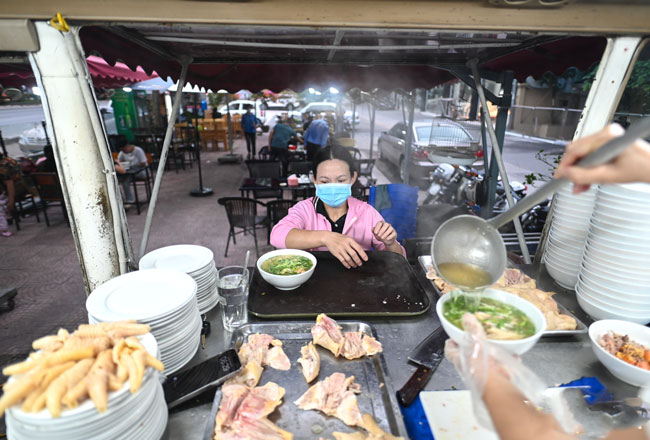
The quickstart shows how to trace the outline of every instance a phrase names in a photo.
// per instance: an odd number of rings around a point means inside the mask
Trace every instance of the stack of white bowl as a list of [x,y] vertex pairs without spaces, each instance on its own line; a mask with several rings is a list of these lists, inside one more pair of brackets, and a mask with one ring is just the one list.
[[213,252],[206,247],[194,245],[174,245],[157,249],[144,255],[139,262],[139,269],[156,269],[176,270],[190,275],[197,284],[197,296],[199,311],[203,314],[215,307],[219,301],[217,285],[217,272]]
[[160,352],[160,358],[165,368],[166,375],[176,372],[192,359],[199,346],[202,322],[198,309],[196,297],[196,283],[190,276],[181,272],[156,269],[128,273],[112,279],[101,285],[89,295],[86,304],[90,323],[107,322],[126,320],[136,320],[141,323],[150,325],[152,333],[156,339]]
[[594,207],[597,189],[593,187],[589,190],[577,195],[572,193],[572,185],[566,185],[557,192],[553,214],[553,219],[549,233],[544,255],[545,266],[550,276],[561,286],[568,289],[574,289],[577,281],[586,239],[589,228],[589,223]]
[[576,290],[578,301],[582,308],[595,319],[618,319],[643,324],[650,322],[650,184],[627,184],[625,185],[602,185],[599,189],[587,241]]
[[[129,381],[125,383],[120,390],[109,393],[106,413],[99,413],[90,398],[74,409],[64,409],[59,418],[52,418],[47,409],[34,413],[24,413],[18,405],[8,409],[6,414],[7,434],[8,438],[18,440],[83,440],[92,438],[98,440],[160,440],[167,425],[168,413],[158,372],[151,368],[147,368],[141,387],[134,395],[129,390]],[[144,347],[153,355],[157,354],[156,341],[152,335],[148,334],[140,338]]]

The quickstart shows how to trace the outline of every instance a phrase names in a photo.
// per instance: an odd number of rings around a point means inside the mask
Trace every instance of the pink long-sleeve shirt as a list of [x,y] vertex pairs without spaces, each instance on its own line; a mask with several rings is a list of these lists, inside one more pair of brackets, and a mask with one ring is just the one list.
[[[386,246],[373,235],[372,230],[377,223],[384,220],[377,210],[367,203],[350,196],[347,201],[348,209],[343,230],[343,234],[353,238],[365,250],[386,250]],[[290,209],[287,215],[276,224],[272,230],[270,240],[272,245],[277,248],[286,248],[286,238],[290,230],[294,229],[331,231],[331,224],[325,216],[316,212],[313,198],[309,198],[298,203]],[[309,250],[316,251],[328,251],[326,246]],[[402,255],[407,256],[404,249],[402,246]]]

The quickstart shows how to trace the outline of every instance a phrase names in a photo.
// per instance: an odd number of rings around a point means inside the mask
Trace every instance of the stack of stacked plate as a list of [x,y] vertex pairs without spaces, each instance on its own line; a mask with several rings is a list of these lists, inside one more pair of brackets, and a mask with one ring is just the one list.
[[[106,413],[99,413],[91,400],[87,400],[74,409],[64,409],[59,418],[52,418],[47,409],[37,413],[24,413],[18,405],[8,409],[6,414],[7,434],[8,438],[18,440],[53,440],[83,440],[91,438],[97,440],[159,440],[163,435],[167,424],[168,412],[158,372],[148,367],[141,387],[135,394],[130,393],[128,380],[120,390],[109,393]],[[140,338],[145,348],[154,356],[157,352],[156,340],[149,334]]]
[[628,185],[604,185],[599,188],[596,201],[596,207],[593,215],[576,290],[579,303],[584,310],[595,319],[619,319],[644,324],[650,323],[650,232],[650,184],[630,184]]
[[197,298],[200,313],[205,313],[215,307],[219,301],[217,286],[217,272],[213,252],[205,247],[193,245],[175,245],[157,249],[143,256],[139,263],[140,270],[157,268],[158,269],[176,270],[190,275],[197,282]]
[[559,285],[568,289],[574,289],[577,280],[586,239],[589,228],[589,223],[594,207],[597,188],[593,187],[589,190],[577,195],[572,194],[572,185],[566,185],[557,193],[553,215],[553,219],[549,233],[544,255],[545,266],[549,274]]
[[156,339],[160,352],[160,359],[165,367],[165,374],[169,375],[177,371],[191,360],[199,346],[202,321],[198,310],[196,296],[196,284],[191,277],[181,272],[156,269],[128,273],[112,279],[101,285],[90,294],[86,302],[90,323],[107,322],[125,320],[134,320],[151,326],[151,332]]

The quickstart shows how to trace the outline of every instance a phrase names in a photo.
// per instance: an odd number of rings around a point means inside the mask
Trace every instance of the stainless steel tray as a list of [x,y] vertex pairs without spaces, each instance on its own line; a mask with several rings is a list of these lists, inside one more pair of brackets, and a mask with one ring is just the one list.
[[[296,362],[300,357],[300,348],[312,341],[311,328],[314,322],[279,322],[275,323],[260,323],[244,325],[235,331],[232,337],[231,347],[238,350],[249,335],[256,333],[265,333],[273,336],[283,342],[283,348],[292,363],[290,371],[280,371],[265,366],[259,386],[271,381],[285,388],[286,392],[282,403],[269,418],[281,428],[293,433],[295,439],[326,438],[333,438],[333,431],[352,432],[356,429],[347,426],[342,421],[313,410],[307,411],[299,409],[294,403],[310,386],[306,383],[300,365]],[[407,433],[389,376],[385,360],[382,354],[355,360],[336,358],[328,350],[318,347],[321,363],[320,374],[312,385],[336,372],[341,372],[347,376],[354,375],[356,383],[360,384],[362,391],[357,397],[361,414],[370,413],[381,428],[395,435],[407,437]],[[221,398],[221,387],[216,394],[203,439],[209,440],[213,438],[215,418]],[[343,331],[361,331],[366,334],[376,337],[376,333],[370,325],[362,322],[338,321]]]
[[[588,331],[588,327],[562,304],[558,301],[556,301],[560,313],[570,316],[576,321],[577,325],[576,329],[572,330],[548,330],[543,333],[542,337],[572,336],[587,333]],[[423,270],[426,274],[432,265],[432,259],[430,255],[420,255],[418,260]],[[439,297],[441,293],[432,281],[430,281],[434,289]]]

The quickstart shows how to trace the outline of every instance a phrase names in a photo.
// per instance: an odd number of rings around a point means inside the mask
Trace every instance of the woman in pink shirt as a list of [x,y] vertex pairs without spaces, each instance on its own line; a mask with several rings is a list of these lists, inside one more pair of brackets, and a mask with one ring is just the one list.
[[271,231],[271,244],[277,248],[290,248],[310,250],[329,250],[347,268],[362,266],[363,262],[368,260],[366,250],[391,251],[405,256],[405,251],[396,239],[397,233],[371,205],[351,197],[351,187],[357,177],[354,162],[348,152],[342,147],[325,147],[316,154],[313,167],[316,196],[297,203],[289,212]]

